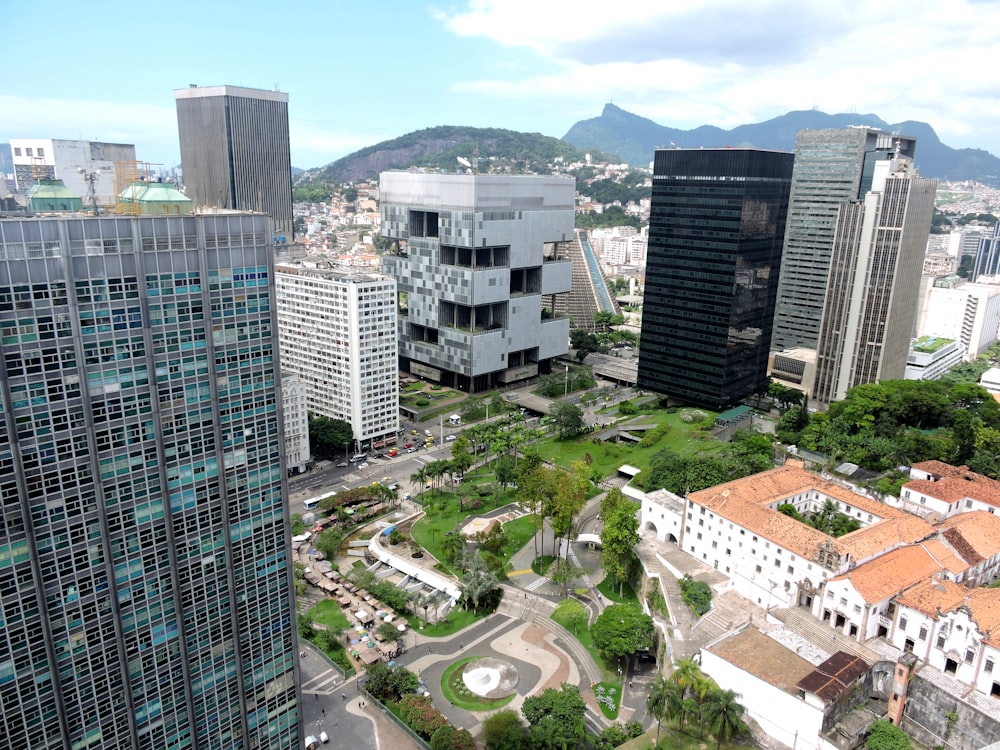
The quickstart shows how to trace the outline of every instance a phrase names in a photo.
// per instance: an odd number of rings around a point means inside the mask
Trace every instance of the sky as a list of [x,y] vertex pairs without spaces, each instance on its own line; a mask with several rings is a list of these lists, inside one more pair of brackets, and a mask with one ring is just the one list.
[[0,19],[9,66],[0,86],[0,143],[13,138],[63,138],[135,143],[139,160],[170,166],[180,162],[173,91],[193,83],[281,90],[288,93],[292,165],[317,168],[358,149],[423,128],[445,125],[504,128],[561,137],[578,121],[598,117],[607,102],[663,125],[685,129],[707,124],[727,128],[805,109],[876,114],[889,123],[911,120],[927,121],[948,146],[984,148],[1000,156],[1000,35],[1000,0],[634,0],[624,5],[590,0],[381,0],[371,3],[354,0],[173,0],[167,3],[101,0],[41,7],[21,0],[0,0]]

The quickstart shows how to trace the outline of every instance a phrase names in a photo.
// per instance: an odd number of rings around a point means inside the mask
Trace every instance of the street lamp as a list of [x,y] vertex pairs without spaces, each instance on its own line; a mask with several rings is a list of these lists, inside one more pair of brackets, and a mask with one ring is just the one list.
[[569,365],[565,365],[565,377],[564,398],[568,393],[568,379]]

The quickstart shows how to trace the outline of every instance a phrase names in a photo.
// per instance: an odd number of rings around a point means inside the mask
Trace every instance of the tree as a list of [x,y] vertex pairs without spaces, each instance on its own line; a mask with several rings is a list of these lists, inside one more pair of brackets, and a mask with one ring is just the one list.
[[382,640],[391,642],[396,640],[400,635],[395,625],[391,623],[383,622],[378,627],[376,631],[377,636]]
[[432,705],[429,697],[412,693],[402,696],[397,703],[400,715],[404,722],[418,734],[425,739],[429,739],[443,727],[447,726],[447,719]]
[[699,617],[707,613],[711,608],[712,592],[711,588],[706,582],[695,580],[689,574],[685,574],[682,578],[678,579],[678,583],[681,593],[682,598]]
[[627,659],[638,650],[649,648],[653,645],[653,637],[654,627],[652,618],[631,604],[615,604],[605,608],[595,621],[591,628],[591,635],[594,645],[602,650],[609,657],[616,659],[623,657]]
[[451,531],[446,534],[442,540],[441,545],[441,552],[445,562],[450,565],[456,562],[460,558],[466,547],[465,539],[461,534],[455,531]]
[[315,542],[315,547],[328,560],[334,560],[337,556],[345,535],[343,530],[336,528],[330,528],[320,533]]
[[559,610],[567,619],[573,630],[574,635],[578,635],[581,627],[585,628],[588,622],[588,611],[584,605],[578,600],[574,598],[568,598],[559,603]]
[[701,710],[701,719],[716,740],[718,749],[724,741],[728,743],[733,737],[749,732],[742,718],[745,709],[738,701],[739,696],[733,690],[725,690],[713,689],[708,692]]
[[553,561],[546,572],[546,576],[554,583],[563,587],[564,591],[568,590],[570,584],[583,573],[583,570],[568,559],[560,557]]
[[610,508],[609,516],[602,513],[604,526],[601,532],[602,552],[602,566],[608,575],[619,582],[619,596],[621,596],[624,582],[635,555],[634,549],[640,540],[638,532],[639,521],[637,516],[638,506],[630,502],[620,502]]
[[583,414],[579,407],[569,402],[560,401],[553,404],[550,416],[557,429],[560,439],[576,436],[585,430],[585,426],[583,419]]
[[322,416],[318,416],[309,419],[309,436],[314,451],[331,457],[341,450],[345,450],[354,441],[353,429],[349,423],[343,420],[330,418]]
[[416,691],[419,684],[419,678],[414,673],[402,666],[390,666],[380,661],[369,665],[366,669],[366,679],[365,686],[368,692],[382,702],[399,700],[402,696]]
[[702,673],[697,663],[690,659],[683,659],[678,661],[669,679],[681,688],[683,697],[692,697],[696,696],[700,699],[707,691],[711,684],[707,677]]
[[530,725],[532,738],[540,738],[546,747],[576,748],[586,735],[584,719],[587,709],[578,687],[564,682],[559,690],[548,688],[539,695],[525,698],[522,705],[522,713]]
[[517,712],[511,709],[504,709],[489,716],[483,723],[483,739],[487,750],[522,750],[525,742],[525,728]]
[[476,750],[477,746],[475,740],[469,732],[463,728],[455,728],[449,724],[445,724],[436,730],[431,737],[430,744],[431,750]]
[[647,707],[649,712],[657,721],[657,735],[655,747],[659,748],[659,735],[661,722],[671,722],[680,719],[684,694],[683,688],[675,682],[668,680],[660,674],[651,687],[647,699]]
[[911,744],[909,737],[902,729],[885,719],[876,719],[871,726],[864,745],[871,750],[910,750]]

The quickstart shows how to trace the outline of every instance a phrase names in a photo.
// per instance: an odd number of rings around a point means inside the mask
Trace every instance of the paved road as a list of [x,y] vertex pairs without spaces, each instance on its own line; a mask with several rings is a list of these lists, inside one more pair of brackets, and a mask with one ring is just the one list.
[[353,683],[345,685],[343,680],[311,644],[300,640],[300,647],[305,656],[300,658],[301,688],[303,703],[303,718],[306,735],[318,736],[321,730],[325,730],[334,739],[334,747],[375,748],[375,734],[372,721],[367,717],[350,712],[349,708],[356,708],[358,701],[357,690]]

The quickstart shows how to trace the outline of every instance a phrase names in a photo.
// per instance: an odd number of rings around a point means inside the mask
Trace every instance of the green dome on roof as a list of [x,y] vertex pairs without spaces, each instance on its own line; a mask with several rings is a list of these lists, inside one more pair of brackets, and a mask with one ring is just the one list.
[[28,206],[30,210],[39,212],[54,211],[80,211],[82,207],[82,199],[67,188],[61,180],[43,180],[37,182],[29,188],[27,192]]
[[118,196],[121,203],[137,205],[138,209],[137,213],[146,214],[191,214],[194,202],[169,183],[153,182],[139,182],[133,183]]

